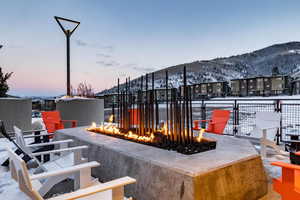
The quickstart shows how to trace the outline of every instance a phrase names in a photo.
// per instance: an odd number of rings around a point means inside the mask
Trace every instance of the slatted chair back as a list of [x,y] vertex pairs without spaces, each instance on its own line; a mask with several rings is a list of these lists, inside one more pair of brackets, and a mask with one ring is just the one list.
[[30,149],[26,146],[26,144],[23,133],[22,132],[18,127],[14,126],[13,127],[15,134],[16,142],[23,151],[29,155],[32,153]]
[[29,173],[25,163],[14,151],[9,148],[5,149],[7,150],[9,156],[11,167],[10,171],[11,171],[12,178],[18,181],[20,190],[26,194],[30,197],[35,200],[43,200],[43,199],[39,194],[37,191],[35,191],[33,187],[31,182]]
[[230,118],[230,111],[228,110],[213,110],[212,113],[211,120],[209,122],[208,127],[206,131],[212,133],[219,134],[223,134],[224,132],[224,130]]
[[263,129],[268,130],[274,129],[276,130],[280,127],[281,115],[280,113],[274,112],[256,112],[255,121],[256,126],[258,129],[265,130]]
[[48,133],[52,133],[56,131],[58,129],[63,129],[64,127],[64,126],[61,122],[61,117],[59,111],[47,111],[40,113],[42,114],[42,118],[47,129]]
[[24,156],[29,156],[31,160],[32,159],[33,159],[43,171],[47,171],[40,161],[33,156],[32,155],[32,151],[26,144],[23,133],[22,132],[18,127],[14,126],[13,128],[15,133],[17,148],[18,148],[23,152]]

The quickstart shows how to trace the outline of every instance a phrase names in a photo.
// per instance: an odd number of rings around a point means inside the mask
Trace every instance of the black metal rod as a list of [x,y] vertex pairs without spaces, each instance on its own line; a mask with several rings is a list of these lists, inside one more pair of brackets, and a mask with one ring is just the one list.
[[128,77],[128,88],[129,94],[131,91],[131,84],[130,77]]
[[127,129],[128,127],[127,126],[128,122],[126,121],[128,121],[126,109],[127,107],[127,89],[128,91],[127,84],[128,80],[126,77],[125,88],[124,103],[124,121],[125,125],[124,128]]
[[156,126],[156,130],[158,130],[159,126],[159,109],[158,96],[157,98],[158,93],[157,95],[157,90],[153,91],[155,92],[154,96],[155,94],[155,121],[156,125],[154,126]]
[[154,73],[152,73],[152,85],[151,100],[151,127],[153,133],[154,130]]
[[186,66],[184,66],[184,77],[183,75],[184,81],[184,98],[185,108],[184,113],[186,117],[185,116],[186,121],[185,126],[187,141],[189,143],[190,143],[190,139],[189,134],[190,136],[189,124],[190,126],[189,121],[189,106],[188,101],[189,97],[188,90],[187,81]]
[[174,108],[174,97],[173,92],[174,94],[174,89],[171,89],[171,96],[170,111],[170,140],[171,146],[172,146],[175,140],[174,133],[174,113],[175,115]]
[[143,91],[143,76],[141,76],[141,87],[140,91],[141,91],[140,108],[140,112],[139,110],[140,114],[140,135],[143,136],[144,134],[144,130],[143,130],[144,128],[143,123],[144,125],[144,120],[143,105],[144,98]]
[[193,133],[193,111],[192,96],[192,89],[193,88],[189,87],[189,97],[190,111],[189,116],[190,114],[190,140],[192,144],[194,140]]
[[132,103],[131,88],[130,77],[128,77],[128,103],[129,101],[128,108],[129,106],[128,115],[129,127],[127,128],[131,129],[132,128],[131,126],[133,122],[134,111],[132,109]]
[[145,96],[146,94],[145,107],[145,118],[146,132],[150,131],[149,130],[150,125],[149,116],[150,115],[149,108],[149,101],[148,86],[148,75],[147,73],[145,78],[146,80],[146,89],[145,94],[146,92]]
[[167,135],[168,140],[169,138],[169,107],[168,103],[169,105],[168,98],[168,72],[166,69],[165,75],[166,91],[166,123]]
[[118,110],[117,114],[118,120],[118,126],[120,129],[120,81],[118,77],[118,83],[117,92],[118,92],[117,96],[117,100]]
[[71,31],[67,30],[66,39],[66,49],[67,65],[67,96],[70,96],[71,94],[71,90],[70,75],[70,35],[71,37],[70,32]]

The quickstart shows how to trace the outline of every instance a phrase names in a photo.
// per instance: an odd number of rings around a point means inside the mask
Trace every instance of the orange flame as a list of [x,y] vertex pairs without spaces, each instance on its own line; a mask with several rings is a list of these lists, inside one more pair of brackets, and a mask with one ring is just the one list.
[[91,128],[96,128],[97,127],[96,122],[92,122]]
[[196,138],[198,142],[201,142],[203,138],[203,134],[205,131],[206,130],[202,128],[199,132],[199,134],[197,138]]
[[[104,123],[99,126],[94,122],[92,124],[87,130],[89,131],[107,134],[108,135],[119,135],[129,139],[145,142],[150,142],[154,141],[155,137],[154,133],[156,132],[160,132],[162,134],[166,135],[171,135],[171,133],[169,129],[168,131],[167,124],[168,123],[164,123],[164,125],[161,129],[157,130],[153,130],[153,132],[148,132],[147,131],[146,136],[140,136],[136,134],[131,131],[126,132],[128,133],[122,132],[120,130],[115,123],[112,123],[113,119],[113,115],[112,114],[109,118],[109,122],[105,123]],[[203,134],[205,131],[205,129],[201,129],[199,132],[199,135],[195,137],[195,141],[201,142],[203,138]],[[187,130],[185,129],[183,134],[187,135]]]
[[168,131],[167,122],[165,122],[163,127],[162,132],[165,134],[163,135],[168,135]]
[[114,116],[115,115],[110,115],[108,122],[111,123],[113,122]]
[[[154,140],[155,137],[153,133],[152,132],[150,136],[140,136],[136,134],[132,133],[132,131],[127,132],[129,133],[124,133],[120,132],[120,131],[116,126],[116,125],[110,122],[104,125],[100,125],[98,128],[96,125],[97,124],[93,122],[91,126],[88,128],[86,129],[89,131],[96,132],[100,132],[105,134],[109,134],[122,135],[130,139],[146,142],[150,142]],[[110,118],[111,119],[112,115]],[[111,121],[113,120],[108,120]]]

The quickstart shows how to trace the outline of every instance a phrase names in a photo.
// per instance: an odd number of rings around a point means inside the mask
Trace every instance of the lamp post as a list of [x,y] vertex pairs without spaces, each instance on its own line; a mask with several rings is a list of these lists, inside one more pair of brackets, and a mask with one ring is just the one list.
[[[54,17],[60,27],[64,33],[66,37],[66,47],[67,65],[67,96],[70,96],[71,92],[70,75],[70,38],[73,33],[77,28],[79,26],[80,22],[64,18],[55,16]],[[64,28],[60,21],[65,21],[67,22],[76,24],[76,25],[72,30]]]

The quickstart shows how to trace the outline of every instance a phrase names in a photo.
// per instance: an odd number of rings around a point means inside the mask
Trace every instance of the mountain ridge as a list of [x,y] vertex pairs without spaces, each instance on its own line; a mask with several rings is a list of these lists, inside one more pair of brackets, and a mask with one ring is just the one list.
[[[253,77],[254,76],[267,76],[272,74],[272,68],[277,67],[280,75],[289,75],[294,78],[298,78],[300,75],[300,41],[292,41],[290,42],[276,44],[257,50],[247,53],[226,57],[221,57],[208,60],[199,60],[188,63],[179,64],[161,69],[154,72],[155,80],[155,88],[160,88],[165,87],[164,81],[165,77],[165,71],[168,70],[169,76],[169,87],[179,87],[182,83],[182,75],[183,67],[186,66],[187,70],[187,74],[188,84],[191,84],[203,82],[228,81],[232,79]],[[139,87],[140,77],[139,77],[131,81],[131,88],[136,91]],[[117,86],[100,92],[97,94],[108,94],[117,92]],[[124,88],[124,84],[122,84],[120,89]]]

